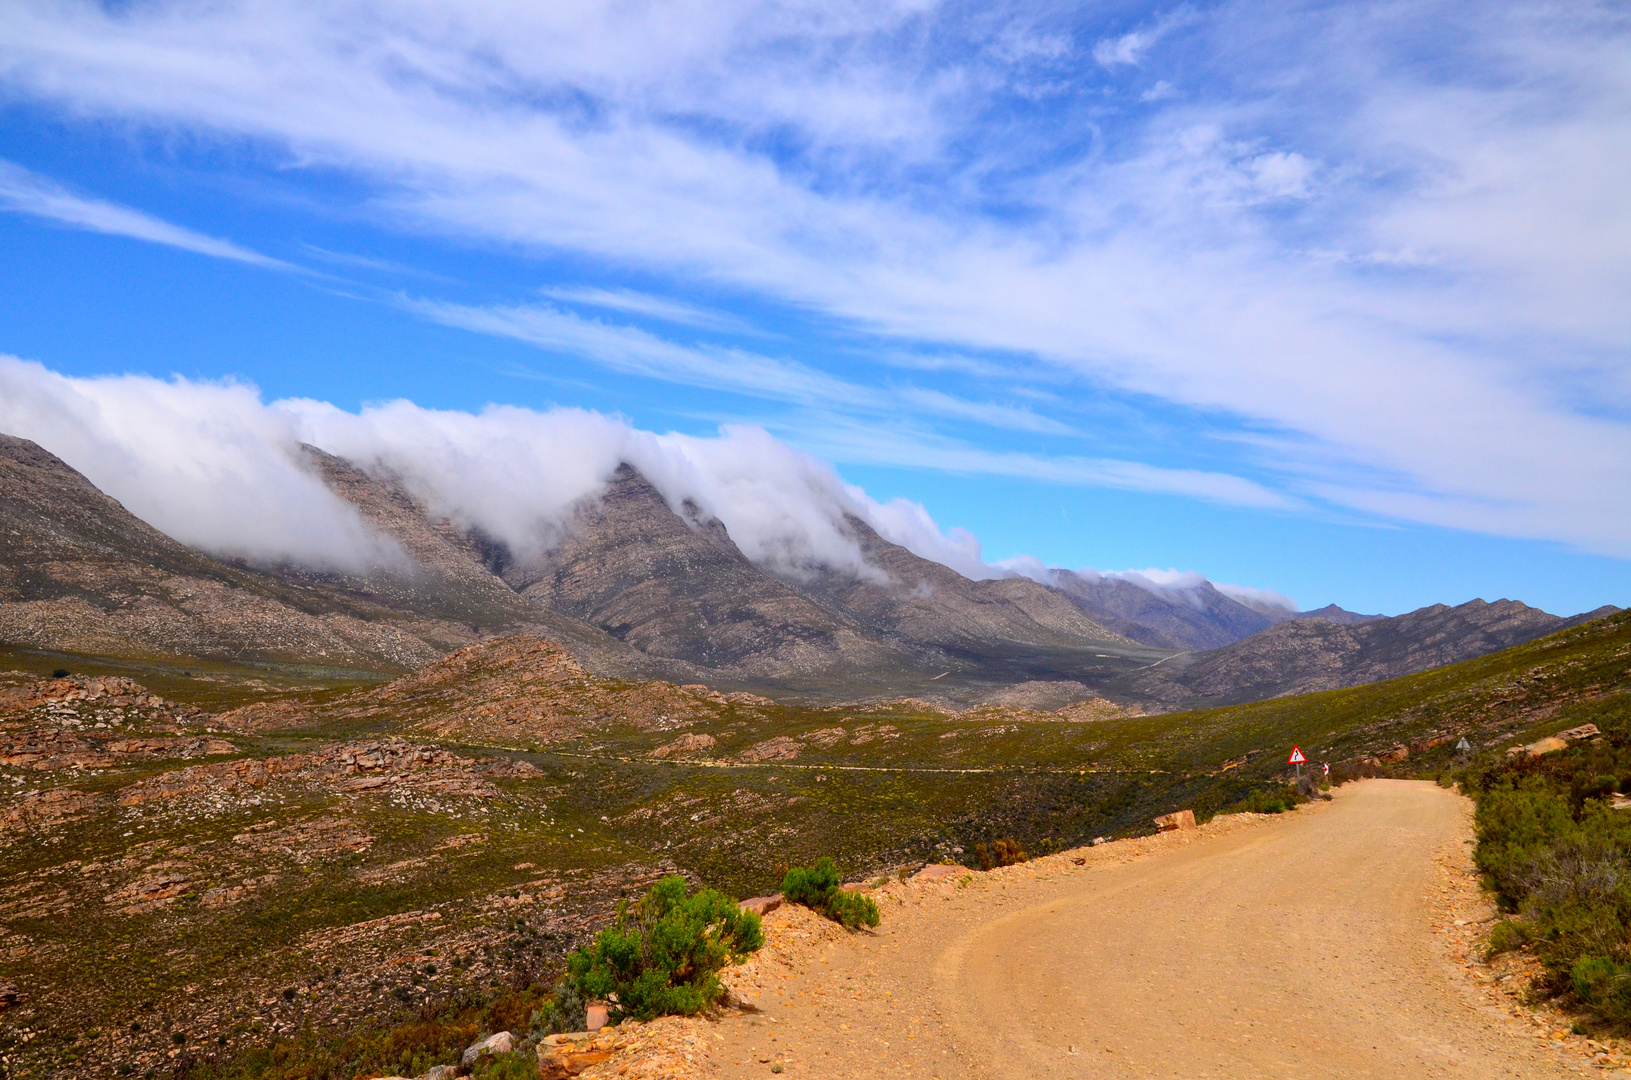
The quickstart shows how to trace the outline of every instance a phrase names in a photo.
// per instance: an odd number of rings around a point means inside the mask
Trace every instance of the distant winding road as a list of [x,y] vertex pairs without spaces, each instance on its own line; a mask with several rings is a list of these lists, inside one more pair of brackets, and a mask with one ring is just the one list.
[[1467,838],[1466,814],[1459,797],[1428,783],[1369,781],[1340,788],[1334,804],[1184,840],[1145,841],[1147,857],[1109,856],[1120,843],[1095,850],[1087,867],[1051,858],[1052,868],[978,879],[983,886],[906,888],[906,904],[886,904],[884,931],[876,940],[835,944],[785,984],[763,991],[767,1018],[723,1025],[727,1040],[715,1060],[725,1077],[763,1076],[769,1056],[790,1077],[1177,1078],[1466,1078],[1578,1076],[1578,1064],[1542,1048],[1508,1016],[1485,1003],[1446,960],[1431,931],[1438,875],[1433,856]]

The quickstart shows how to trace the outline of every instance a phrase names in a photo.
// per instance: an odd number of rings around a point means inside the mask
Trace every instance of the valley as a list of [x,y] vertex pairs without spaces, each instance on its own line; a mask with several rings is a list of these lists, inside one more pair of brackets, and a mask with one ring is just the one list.
[[340,570],[212,558],[159,534],[31,442],[0,440],[0,699],[0,1055],[9,1076],[220,1075],[261,1053],[318,1055],[326,1044],[471,1002],[491,1011],[534,1000],[625,900],[671,872],[742,897],[773,892],[787,867],[831,855],[853,880],[883,880],[940,862],[973,862],[977,847],[1006,838],[1036,857],[1150,833],[1155,816],[1186,808],[1204,822],[1284,792],[1286,748],[1296,743],[1338,777],[1437,774],[1456,762],[1453,742],[1466,735],[1480,756],[1583,722],[1624,726],[1631,617],[1612,608],[1566,620],[1511,601],[1435,607],[1395,618],[1256,610],[1210,587],[1182,596],[1110,579],[969,578],[888,542],[858,518],[844,521],[862,567],[775,573],[745,558],[723,526],[622,466],[547,550],[526,556],[421,504],[404,481],[307,448],[306,461],[398,553],[373,568]]

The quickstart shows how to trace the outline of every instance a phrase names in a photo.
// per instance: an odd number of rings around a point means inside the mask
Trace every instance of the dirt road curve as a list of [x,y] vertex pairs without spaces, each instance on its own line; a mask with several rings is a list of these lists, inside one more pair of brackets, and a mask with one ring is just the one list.
[[1341,788],[1334,803],[1272,820],[1222,826],[1198,838],[1146,840],[1147,857],[1102,857],[1117,844],[1094,850],[1092,864],[1033,871],[927,891],[885,910],[885,934],[831,945],[799,975],[763,990],[764,1016],[727,1025],[714,1061],[723,1077],[760,1077],[778,1063],[788,1077],[1181,1078],[1480,1078],[1577,1076],[1580,1065],[1538,1045],[1509,1017],[1486,1003],[1447,959],[1432,931],[1438,856],[1468,836],[1465,803],[1431,784],[1374,780]]

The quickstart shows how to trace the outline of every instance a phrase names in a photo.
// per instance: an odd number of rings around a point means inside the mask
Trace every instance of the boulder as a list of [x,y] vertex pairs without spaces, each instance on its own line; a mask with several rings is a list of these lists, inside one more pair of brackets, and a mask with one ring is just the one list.
[[586,1005],[586,1027],[589,1032],[596,1032],[605,1027],[609,1020],[609,1006],[606,1002],[592,1001]]
[[485,1055],[494,1055],[510,1053],[514,1050],[515,1039],[509,1031],[502,1031],[476,1043],[466,1049],[461,1058],[461,1064],[467,1068],[475,1064],[478,1059]]
[[739,906],[742,910],[763,916],[779,908],[784,902],[782,894],[777,893],[770,895],[750,898],[742,901]]
[[913,876],[913,880],[928,882],[942,881],[952,877],[971,872],[967,867],[955,864],[932,864],[926,866]]
[[453,1065],[435,1066],[417,1080],[457,1080],[460,1074],[458,1067]]
[[601,1064],[612,1056],[610,1049],[596,1046],[589,1032],[547,1036],[537,1047],[539,1080],[568,1080],[594,1065]]
[[1197,829],[1197,824],[1192,810],[1186,809],[1159,816],[1154,819],[1154,823],[1160,832]]

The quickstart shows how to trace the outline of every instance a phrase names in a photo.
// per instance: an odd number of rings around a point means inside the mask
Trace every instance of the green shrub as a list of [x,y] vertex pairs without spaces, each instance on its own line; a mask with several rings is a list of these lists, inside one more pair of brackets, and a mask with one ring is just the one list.
[[538,1080],[539,1074],[537,1055],[531,1052],[522,1051],[496,1055],[485,1055],[478,1060],[471,1074],[472,1080]]
[[1622,964],[1604,956],[1585,956],[1575,961],[1570,970],[1571,987],[1580,998],[1595,1008],[1604,1018],[1617,1023],[1624,1023],[1631,1015],[1631,965]]
[[781,891],[785,901],[824,911],[829,898],[840,884],[840,876],[835,863],[831,857],[823,856],[811,867],[793,867],[786,872],[781,885]]
[[881,916],[875,900],[859,892],[840,889],[834,891],[827,901],[827,914],[848,929],[855,929],[861,926],[876,927],[880,922]]
[[999,867],[1019,864],[1028,861],[1028,855],[1016,841],[1008,838],[994,840],[991,845],[977,844],[975,850],[981,869],[987,871]]
[[821,913],[851,930],[861,926],[876,927],[880,921],[880,914],[875,902],[863,894],[840,889],[840,875],[833,858],[822,856],[812,867],[795,867],[788,870],[782,881],[781,891],[785,901],[803,905]]
[[569,974],[579,995],[607,1000],[613,1020],[632,1018],[644,1021],[665,1014],[694,1015],[714,1003],[724,990],[716,973],[729,962],[739,962],[764,944],[761,919],[715,889],[704,889],[688,897],[682,876],[662,878],[637,904],[620,903],[614,925],[600,932],[589,947],[575,951],[567,958]]
[[1526,928],[1522,924],[1512,920],[1501,920],[1493,926],[1490,933],[1486,958],[1519,948],[1528,942],[1529,938]]
[[528,1025],[529,1035],[536,1041],[547,1035],[583,1031],[587,1026],[586,1008],[587,1001],[570,978],[563,978],[555,984],[551,998],[543,1006],[530,1014]]
[[1223,813],[1237,813],[1242,812],[1266,814],[1279,814],[1293,809],[1301,802],[1294,786],[1288,786],[1272,790],[1257,789],[1253,791],[1244,799],[1227,808]]

